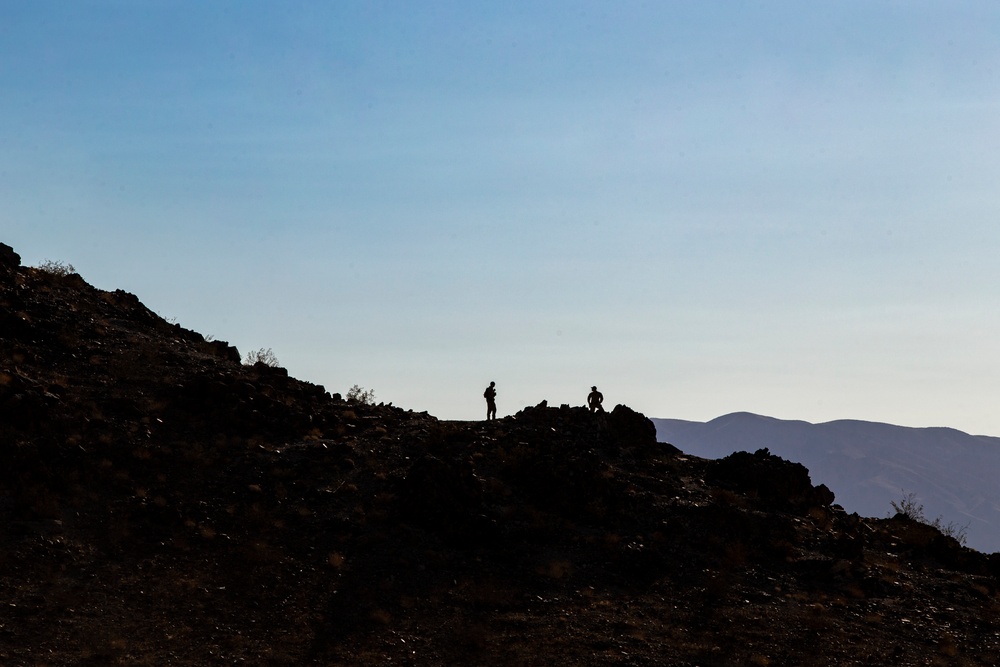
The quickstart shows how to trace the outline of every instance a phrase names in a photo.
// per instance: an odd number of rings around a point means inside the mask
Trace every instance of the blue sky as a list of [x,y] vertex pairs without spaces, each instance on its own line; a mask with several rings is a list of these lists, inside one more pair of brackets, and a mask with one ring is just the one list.
[[246,350],[270,347],[292,374],[342,392],[359,383],[382,400],[445,418],[476,419],[484,415],[483,387],[495,379],[501,416],[539,402],[582,404],[590,386],[650,416],[702,420],[739,410],[813,422],[853,418],[1000,435],[1000,271],[995,250],[1000,246],[1000,6],[989,2],[422,2],[0,1],[0,237],[33,266],[47,259],[69,262],[96,287],[132,291],[157,313]]

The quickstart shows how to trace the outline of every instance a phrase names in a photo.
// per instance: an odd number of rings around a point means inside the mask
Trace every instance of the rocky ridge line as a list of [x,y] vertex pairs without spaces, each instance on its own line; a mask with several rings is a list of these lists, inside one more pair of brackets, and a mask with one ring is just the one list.
[[875,520],[845,513],[829,488],[813,485],[805,468],[761,450],[708,462],[656,441],[652,422],[624,405],[598,416],[582,408],[534,406],[496,422],[449,422],[392,406],[351,403],[269,365],[243,366],[235,348],[162,320],[128,292],[96,290],[81,278],[23,266],[12,248],[0,244],[0,442],[6,464],[0,471],[0,662],[13,665],[258,664],[874,665],[993,664],[999,646],[998,559],[963,547],[937,530],[902,517]]

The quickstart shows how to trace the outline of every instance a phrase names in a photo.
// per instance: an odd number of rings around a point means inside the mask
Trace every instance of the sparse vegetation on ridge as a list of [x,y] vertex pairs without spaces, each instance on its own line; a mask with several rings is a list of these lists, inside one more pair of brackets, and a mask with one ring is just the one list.
[[374,404],[375,398],[375,391],[370,389],[367,390],[357,384],[355,384],[347,391],[346,398],[349,402],[370,405]]
[[261,348],[246,353],[243,363],[249,366],[259,363],[272,367],[278,367],[280,362],[271,348]]
[[56,260],[44,259],[36,268],[44,272],[54,275],[64,277],[76,273],[75,267],[71,264]]
[[904,491],[902,497],[898,500],[889,502],[894,513],[917,522],[926,523],[923,506],[917,499],[914,493]]
[[901,498],[896,501],[889,501],[894,513],[911,520],[931,526],[946,536],[957,540],[961,545],[965,546],[967,542],[967,533],[969,524],[959,524],[955,522],[947,522],[940,516],[932,520],[926,518],[923,505],[918,500],[914,493],[904,491]]

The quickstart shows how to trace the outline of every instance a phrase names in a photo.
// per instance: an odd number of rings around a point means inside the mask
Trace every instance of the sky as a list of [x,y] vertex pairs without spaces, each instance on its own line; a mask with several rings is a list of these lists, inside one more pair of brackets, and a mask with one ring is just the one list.
[[376,400],[450,419],[482,419],[486,384],[496,381],[500,417],[538,403],[582,405],[592,385],[600,387],[608,407],[621,403],[654,417],[704,421],[736,410],[814,422],[851,418],[1000,436],[1000,5],[992,1],[678,2],[360,2],[132,0],[0,0],[0,237],[34,267],[46,260],[70,263],[94,287],[130,291],[161,316],[249,351],[269,348],[292,375],[344,394],[354,384],[374,391]]

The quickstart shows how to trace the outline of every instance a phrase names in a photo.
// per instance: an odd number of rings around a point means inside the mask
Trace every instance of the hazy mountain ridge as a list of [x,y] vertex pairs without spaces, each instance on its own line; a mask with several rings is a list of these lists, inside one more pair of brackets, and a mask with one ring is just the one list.
[[814,480],[835,489],[838,503],[865,516],[885,516],[891,510],[890,501],[899,501],[905,492],[915,494],[929,518],[941,517],[944,522],[967,527],[968,546],[989,552],[1000,551],[1000,495],[996,481],[1000,470],[1000,438],[970,434],[948,427],[913,428],[859,420],[839,420],[817,424],[794,420],[782,420],[739,411],[705,422],[653,418],[659,438],[699,456],[718,459],[737,451],[754,451],[765,447],[779,456],[804,463]]

